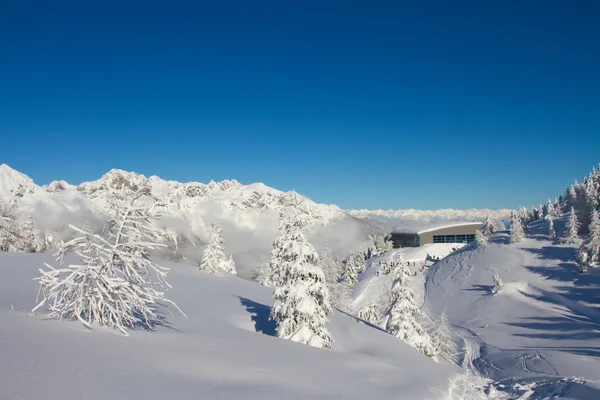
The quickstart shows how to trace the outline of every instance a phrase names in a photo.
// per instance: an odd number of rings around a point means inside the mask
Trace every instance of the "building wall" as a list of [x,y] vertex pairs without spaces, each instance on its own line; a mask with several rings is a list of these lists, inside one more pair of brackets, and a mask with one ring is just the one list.
[[483,223],[478,222],[468,225],[462,225],[444,228],[439,229],[419,234],[420,242],[421,246],[425,244],[433,243],[433,235],[473,235],[476,231],[482,227]]

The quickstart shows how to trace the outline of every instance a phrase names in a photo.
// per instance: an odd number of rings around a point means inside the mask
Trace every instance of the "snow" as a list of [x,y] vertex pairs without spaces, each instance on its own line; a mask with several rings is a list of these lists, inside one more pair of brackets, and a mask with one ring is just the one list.
[[[600,362],[598,350],[600,346],[600,271],[595,270],[585,276],[576,272],[575,258],[576,246],[556,245],[545,237],[547,228],[544,220],[530,225],[530,235],[523,243],[509,244],[508,234],[495,234],[487,246],[475,249],[471,248],[456,252],[430,268],[426,276],[424,311],[431,316],[439,315],[444,309],[468,350],[463,359],[464,365],[471,366],[491,379],[509,386],[515,392],[517,384],[532,384],[530,399],[540,399],[552,393],[563,394],[561,398],[586,399],[600,399]],[[506,284],[496,294],[491,295],[492,277],[496,272]],[[565,218],[556,219],[557,233],[564,231]]]
[[68,399],[83,398],[93,400],[118,399],[260,399],[365,399],[369,398],[446,399],[450,382],[460,371],[446,363],[437,364],[389,334],[341,312],[332,314],[328,327],[335,341],[333,350],[323,350],[273,337],[274,327],[267,319],[272,303],[272,291],[255,283],[234,277],[222,277],[206,274],[190,266],[176,263],[164,264],[171,269],[169,280],[174,288],[167,293],[189,316],[168,315],[168,325],[157,327],[155,331],[133,330],[127,338],[115,330],[96,326],[90,331],[79,323],[50,320],[28,314],[35,303],[37,284],[32,279],[43,262],[53,262],[52,257],[44,254],[0,253],[0,399]]

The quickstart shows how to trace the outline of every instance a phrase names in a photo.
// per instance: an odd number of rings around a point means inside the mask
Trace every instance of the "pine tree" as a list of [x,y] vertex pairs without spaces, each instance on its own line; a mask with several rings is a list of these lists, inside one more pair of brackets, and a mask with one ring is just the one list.
[[546,215],[552,217],[556,217],[557,215],[555,208],[553,204],[549,198],[546,207]]
[[136,193],[126,207],[118,209],[117,215],[105,225],[106,237],[91,235],[72,225],[69,226],[81,236],[61,245],[58,255],[58,259],[62,266],[66,253],[73,251],[82,259],[82,265],[77,264],[57,269],[47,264],[48,271],[40,270],[40,276],[35,279],[41,284],[39,293],[44,297],[32,311],[33,312],[49,302],[49,318],[78,320],[89,328],[94,322],[104,326],[115,327],[127,336],[127,328],[142,326],[151,330],[159,319],[156,312],[157,304],[166,303],[174,306],[179,309],[173,302],[165,298],[163,292],[156,289],[170,287],[166,280],[168,269],[151,261],[150,252],[167,246],[159,242],[161,235],[152,225],[153,219],[158,216],[163,203],[157,201],[147,206],[137,206],[137,200],[151,195],[143,189]]
[[566,234],[564,242],[568,244],[574,244],[578,245],[582,242],[578,235],[578,231],[580,226],[576,215],[574,207],[571,207],[571,213],[566,225]]
[[514,214],[511,215],[510,234],[510,243],[518,243],[523,241],[524,237],[523,226],[521,218]]
[[488,242],[488,237],[487,237],[479,230],[477,230],[475,234],[475,243],[476,247],[484,247]]
[[430,335],[435,354],[440,356],[450,362],[455,362],[455,359],[459,352],[456,345],[452,339],[452,331],[445,312],[442,312],[438,319],[435,322],[434,328]]
[[216,223],[211,225],[211,231],[208,245],[204,251],[202,261],[200,265],[200,269],[211,274],[217,273],[217,271],[221,271],[235,275],[237,274],[234,261],[231,257],[226,255],[223,237],[223,232],[218,223]]
[[283,338],[321,348],[331,348],[333,340],[326,327],[328,320],[327,316],[331,311],[328,292],[324,274],[318,264],[319,260],[316,252],[306,239],[302,231],[303,223],[297,215],[286,218],[286,226],[291,228],[280,237],[281,252],[279,258],[281,265],[275,266],[278,271],[278,278],[280,283],[274,293],[274,304],[269,318],[277,322],[277,336]]
[[590,240],[587,246],[589,257],[589,264],[592,266],[598,264],[600,260],[600,220],[599,211],[595,211],[592,215],[589,230],[589,234]]
[[502,280],[499,276],[498,274],[494,274],[493,278],[493,282],[492,293],[494,294],[498,292],[503,286],[504,284]]
[[489,239],[496,231],[496,228],[489,217],[490,216],[488,216],[485,221],[482,227],[481,226],[481,231],[485,237]]
[[577,255],[577,268],[579,272],[584,273],[589,269],[591,265],[589,252],[587,246],[582,242],[579,247]]
[[371,304],[361,309],[358,314],[358,318],[368,322],[374,325],[378,325],[381,319],[381,313],[377,304]]
[[548,238],[551,239],[555,239],[556,237],[553,220],[552,214],[548,214],[547,218],[548,234]]
[[16,207],[15,207],[14,203],[8,204],[2,203],[0,200],[0,251],[18,252],[23,250],[25,246],[25,240],[22,236],[17,221]]
[[430,337],[414,316],[419,312],[412,290],[408,287],[409,276],[403,263],[399,261],[398,265],[394,270],[394,279],[392,289],[392,305],[388,314],[386,327],[386,331],[395,336],[401,339],[411,346],[429,357],[435,357],[435,352]]
[[362,252],[357,251],[349,254],[344,261],[345,268],[344,279],[348,285],[352,286],[357,283],[358,279],[358,272],[363,270],[365,265],[365,261]]
[[40,246],[36,237],[34,233],[34,229],[33,220],[31,215],[29,215],[23,227],[24,245],[23,249],[25,252],[34,253],[38,251]]
[[577,194],[575,188],[576,187],[572,184],[567,190],[566,197],[566,205],[568,209],[575,207],[577,203]]

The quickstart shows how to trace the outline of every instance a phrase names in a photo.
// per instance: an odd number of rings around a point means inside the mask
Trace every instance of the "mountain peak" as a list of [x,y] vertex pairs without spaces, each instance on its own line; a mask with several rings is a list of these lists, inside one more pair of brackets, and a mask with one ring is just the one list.
[[38,188],[31,178],[3,163],[4,164],[0,164],[0,197],[4,198],[11,197],[22,197],[26,194],[33,194]]

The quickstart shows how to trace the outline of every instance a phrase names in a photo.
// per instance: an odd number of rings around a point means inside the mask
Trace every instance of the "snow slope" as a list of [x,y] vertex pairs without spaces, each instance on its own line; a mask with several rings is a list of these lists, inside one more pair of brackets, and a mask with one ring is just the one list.
[[[592,400],[600,397],[600,270],[583,275],[575,271],[576,248],[547,240],[544,234],[546,224],[539,222],[530,225],[528,238],[521,244],[508,244],[508,234],[496,234],[488,246],[478,249],[464,248],[432,266],[426,275],[424,311],[434,317],[444,310],[464,343],[463,366],[474,369],[498,382],[497,384],[512,393],[528,394],[530,400],[551,398]],[[496,295],[490,295],[493,273],[498,273],[506,284]],[[558,219],[555,225],[559,234],[564,228],[564,219]]]
[[273,337],[274,326],[268,321],[272,292],[266,288],[239,278],[207,275],[185,264],[169,263],[172,269],[169,280],[173,287],[169,295],[189,316],[168,315],[168,323],[152,332],[134,330],[128,338],[112,329],[86,329],[80,323],[45,320],[42,315],[32,316],[28,311],[34,306],[37,284],[32,279],[43,262],[53,262],[49,255],[0,253],[0,399],[89,399],[93,400],[120,399],[309,399],[447,399],[450,380],[459,376],[456,368],[444,363],[438,364],[417,352],[398,339],[350,316],[337,311],[328,325],[335,341],[333,351],[322,350]]

